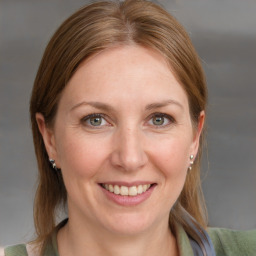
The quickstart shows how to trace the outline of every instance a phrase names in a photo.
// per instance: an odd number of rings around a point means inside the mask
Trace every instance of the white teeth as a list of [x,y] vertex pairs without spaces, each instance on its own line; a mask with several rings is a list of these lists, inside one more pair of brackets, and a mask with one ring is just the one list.
[[103,184],[103,187],[107,190],[117,195],[128,196],[135,196],[139,194],[141,194],[145,192],[149,189],[151,185],[149,184],[135,186],[129,187],[125,186],[121,186],[108,184]]
[[114,193],[118,195],[120,193],[120,189],[118,185],[115,185],[114,188]]
[[129,194],[129,191],[128,187],[124,186],[121,186],[120,193],[121,195],[126,196]]
[[141,185],[139,185],[137,191],[138,195],[139,194],[143,193],[143,186]]
[[108,190],[111,192],[115,192],[114,191],[113,185],[109,185],[109,188],[108,189],[106,188]]
[[129,196],[136,196],[137,194],[137,187],[135,186],[133,186],[129,188]]

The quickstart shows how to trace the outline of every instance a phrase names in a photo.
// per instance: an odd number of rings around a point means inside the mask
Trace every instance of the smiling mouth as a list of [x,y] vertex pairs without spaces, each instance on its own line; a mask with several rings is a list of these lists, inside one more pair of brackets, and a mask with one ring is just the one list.
[[100,184],[103,188],[112,193],[118,195],[125,196],[129,196],[134,197],[138,195],[142,194],[149,190],[152,186],[157,185],[155,184],[146,184],[135,186],[131,186],[131,187],[115,185],[110,184],[106,184],[102,183],[104,184]]

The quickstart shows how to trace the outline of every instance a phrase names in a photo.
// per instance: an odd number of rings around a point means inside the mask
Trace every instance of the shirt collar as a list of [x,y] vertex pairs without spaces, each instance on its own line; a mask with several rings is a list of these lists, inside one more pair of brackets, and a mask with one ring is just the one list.
[[190,243],[189,237],[188,236],[181,224],[177,223],[175,224],[175,228],[177,243],[179,251],[179,255],[181,256],[194,255],[192,247]]

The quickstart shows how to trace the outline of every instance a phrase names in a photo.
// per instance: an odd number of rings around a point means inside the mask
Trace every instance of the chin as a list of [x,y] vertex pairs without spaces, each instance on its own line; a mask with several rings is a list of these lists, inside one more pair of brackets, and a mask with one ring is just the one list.
[[107,226],[105,221],[105,224],[104,222],[106,228],[114,233],[118,233],[120,235],[126,236],[139,234],[145,232],[154,226],[154,218],[147,216],[143,215],[145,214],[139,215],[135,213],[136,214],[125,214],[125,216],[120,215],[115,218],[111,220],[110,219]]

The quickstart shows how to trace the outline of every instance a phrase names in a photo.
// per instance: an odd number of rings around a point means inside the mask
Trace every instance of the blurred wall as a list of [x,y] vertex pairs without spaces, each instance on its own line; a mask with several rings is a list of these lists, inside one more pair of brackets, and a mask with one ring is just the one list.
[[[204,181],[203,185],[209,212],[210,225],[241,229],[247,229],[256,228],[256,99],[256,2],[252,0],[225,0],[221,1],[199,0],[183,0],[169,1],[159,0],[160,4],[168,9],[187,29],[202,60],[206,74],[209,88],[208,131],[208,141],[203,163]],[[31,88],[43,51],[50,37],[63,20],[87,1],[57,0],[46,0],[42,1],[28,0],[1,0],[0,5],[0,246],[29,240],[33,236],[32,207],[37,169],[34,155],[29,121],[28,106]]]

